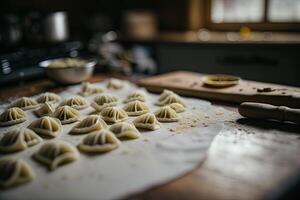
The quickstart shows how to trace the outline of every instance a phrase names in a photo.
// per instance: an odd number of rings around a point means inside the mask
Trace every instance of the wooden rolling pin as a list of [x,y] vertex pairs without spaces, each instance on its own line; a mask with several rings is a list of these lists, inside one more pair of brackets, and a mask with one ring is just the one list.
[[245,102],[241,104],[240,105],[238,109],[238,110],[241,115],[245,117],[259,119],[273,119],[281,121],[288,121],[298,123],[300,123],[300,109],[292,109],[288,107],[282,106],[276,106],[268,104],[261,103]]

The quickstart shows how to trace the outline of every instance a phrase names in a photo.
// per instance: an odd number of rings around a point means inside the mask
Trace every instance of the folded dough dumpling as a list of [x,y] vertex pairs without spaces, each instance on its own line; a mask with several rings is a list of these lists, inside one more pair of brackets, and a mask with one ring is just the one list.
[[160,95],[157,101],[160,102],[164,100],[169,96],[174,94],[174,92],[170,90],[164,89],[162,93]]
[[158,121],[163,122],[175,122],[179,120],[179,118],[175,110],[174,110],[169,106],[165,106],[161,108],[154,112],[155,115],[158,120]]
[[84,96],[89,96],[95,94],[102,93],[104,90],[102,88],[96,87],[92,85],[88,82],[83,82],[81,85],[81,91],[79,93],[80,95],[86,97]]
[[11,108],[13,107],[17,107],[22,109],[23,110],[28,110],[33,109],[39,107],[39,105],[36,100],[26,97],[21,97],[23,98],[20,98],[12,102],[9,107]]
[[160,106],[168,105],[174,103],[178,103],[185,107],[186,107],[186,105],[180,96],[176,94],[174,94],[169,96],[163,101],[156,104],[158,105],[162,105]]
[[133,122],[136,127],[139,128],[152,130],[156,130],[160,128],[161,126],[161,125],[158,121],[153,113],[147,113],[137,117]]
[[149,112],[150,109],[149,109],[148,105],[144,102],[138,101],[140,100],[134,100],[136,101],[132,101],[126,104],[123,109],[124,109],[129,116],[136,116],[141,115],[145,113]]
[[118,97],[115,96],[110,94],[103,94],[96,96],[94,99],[94,100],[91,105],[96,111],[100,111],[104,108],[117,105],[118,101]]
[[39,109],[35,110],[34,111],[36,115],[40,117],[45,116],[49,116],[53,114],[55,110],[54,105],[50,103],[47,102],[43,104],[42,105]]
[[10,157],[5,157],[0,159],[0,188],[8,188],[24,184],[29,182],[33,180],[34,178],[34,174],[30,166],[25,162],[20,159],[18,159]]
[[92,153],[101,153],[110,151],[115,149],[119,147],[121,143],[118,139],[111,131],[107,130],[101,130],[88,134],[85,138],[84,137],[82,141],[78,146],[79,150],[83,152]]
[[67,105],[75,109],[79,110],[87,108],[89,105],[88,103],[83,97],[79,96],[73,96],[75,97],[71,97],[65,100],[61,103],[61,106],[66,105]]
[[72,162],[78,159],[79,158],[77,150],[72,146],[65,142],[57,141],[55,142],[51,142],[45,143],[40,147],[38,151],[33,154],[34,159],[47,166],[48,166],[49,170],[53,170],[60,166],[60,165]]
[[113,78],[109,79],[109,80],[107,84],[107,88],[110,89],[120,89],[124,87],[125,86],[125,82],[121,80]]
[[182,105],[178,103],[174,103],[167,105],[169,106],[178,113],[183,112],[185,111],[185,107]]
[[127,113],[122,109],[117,107],[107,107],[102,110],[100,114],[102,118],[104,121],[114,123],[126,120],[128,117]]
[[50,92],[46,92],[42,94],[37,98],[37,102],[40,103],[56,103],[60,101],[61,100],[60,96],[54,93]]
[[47,116],[44,116],[32,122],[28,127],[29,128],[38,134],[41,135],[48,137],[56,137],[62,130],[62,126],[60,120],[59,120],[56,118],[51,117]]
[[113,124],[110,128],[109,130],[115,134],[117,138],[124,138],[131,139],[135,139],[140,137],[140,133],[133,124],[126,122],[118,122],[120,123]]
[[164,90],[161,94],[157,101],[156,100],[156,105],[163,106],[168,105],[174,103],[178,103],[185,107],[186,107],[186,105],[182,99],[179,95],[169,90]]
[[124,103],[126,103],[137,100],[145,102],[143,101],[146,101],[146,95],[144,91],[136,91],[131,93],[130,93],[124,101]]
[[79,111],[69,106],[61,106],[56,109],[52,116],[60,120],[62,124],[67,124],[75,122],[79,120],[80,113],[79,112]]
[[0,152],[12,152],[21,151],[27,148],[35,145],[41,142],[42,140],[35,132],[27,128],[23,128],[25,127],[21,128],[17,128],[6,133],[4,135],[0,140]]
[[72,134],[82,134],[89,133],[93,131],[104,129],[105,129],[108,127],[104,120],[103,121],[99,115],[90,115],[84,119],[72,128],[70,132]]
[[25,112],[21,109],[17,107],[11,107],[13,108],[9,108],[2,113],[1,112],[0,119],[0,126],[9,126],[24,122],[25,120],[26,122],[26,116]]

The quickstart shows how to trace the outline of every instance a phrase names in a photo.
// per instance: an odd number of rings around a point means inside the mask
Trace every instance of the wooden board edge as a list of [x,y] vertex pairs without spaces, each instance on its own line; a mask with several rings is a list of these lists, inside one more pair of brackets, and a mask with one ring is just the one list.
[[[142,84],[139,85],[145,88],[150,92],[159,93],[163,91],[163,89],[168,89],[173,91],[181,95],[185,96],[196,97],[208,100],[222,101],[226,102],[230,102],[238,104],[245,102],[251,102],[266,103],[275,105],[280,106],[287,106],[293,108],[300,108],[300,100],[299,98],[295,98],[291,96],[275,96],[267,95],[269,96],[262,95],[256,94],[258,95],[245,95],[233,94],[235,95],[229,94],[222,94],[215,92],[205,91],[199,92],[191,90],[181,89],[170,87],[160,88],[162,87],[156,86],[152,86],[145,84],[140,83]],[[236,98],[232,98],[233,95]]]

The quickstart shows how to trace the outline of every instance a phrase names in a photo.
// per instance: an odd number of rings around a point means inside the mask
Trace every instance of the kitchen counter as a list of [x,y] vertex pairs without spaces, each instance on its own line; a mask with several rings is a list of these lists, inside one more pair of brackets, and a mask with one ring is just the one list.
[[210,31],[206,29],[201,29],[198,31],[170,32],[162,32],[152,37],[146,38],[139,38],[135,37],[121,36],[120,40],[126,42],[130,42],[137,43],[135,42],[146,43],[172,43],[195,44],[251,44],[264,44],[262,45],[271,44],[300,44],[300,33],[276,32],[246,32],[248,33],[232,32]]
[[[282,183],[299,171],[300,167],[300,127],[293,124],[282,124],[275,122],[269,122],[241,119],[236,112],[236,120],[225,122],[237,128],[235,132],[221,132],[214,140],[209,150],[206,160],[195,170],[186,175],[171,182],[133,196],[127,199],[175,199],[189,199],[193,200],[206,199],[229,199],[256,200],[264,198],[278,187],[283,188]],[[34,81],[23,86],[13,86],[5,88],[1,88],[0,97],[0,101],[4,102],[11,97],[29,96],[47,91],[59,92],[65,88],[56,85],[47,80]],[[237,105],[229,105],[217,102],[212,102],[217,106],[221,106],[237,112]],[[104,75],[96,75],[91,78],[90,82],[97,82],[103,80],[109,76]],[[137,77],[131,80],[136,81]]]

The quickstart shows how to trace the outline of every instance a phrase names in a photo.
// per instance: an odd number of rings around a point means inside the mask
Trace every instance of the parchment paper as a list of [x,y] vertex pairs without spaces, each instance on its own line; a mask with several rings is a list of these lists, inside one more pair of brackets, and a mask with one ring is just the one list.
[[[163,123],[161,129],[154,131],[141,131],[142,136],[139,139],[122,141],[121,147],[105,154],[91,156],[81,153],[78,161],[61,166],[54,171],[48,171],[46,167],[38,163],[31,158],[32,154],[39,148],[41,144],[32,147],[24,151],[7,155],[2,154],[1,157],[8,156],[19,157],[26,161],[32,168],[35,174],[35,179],[30,183],[14,188],[0,192],[0,199],[74,199],[119,199],[135,193],[141,192],[152,187],[174,179],[196,168],[205,157],[206,152],[215,136],[220,132],[223,126],[223,120],[231,112],[212,106],[209,102],[197,99],[189,98],[184,98],[188,106],[186,112],[180,113],[181,121],[174,123]],[[68,125],[63,125],[63,132],[57,138],[51,139],[43,139],[46,141],[64,140],[76,146],[86,135],[82,135],[76,136],[67,134],[76,123]],[[121,90],[108,90],[105,92],[116,94],[123,100],[129,92],[136,90],[137,86],[127,83],[126,87]],[[0,129],[1,134],[10,129],[20,126],[26,126],[33,120],[37,118],[32,111],[26,111],[28,118],[26,122],[12,127]],[[76,95],[80,90],[80,86],[73,86],[59,95],[64,98]],[[152,112],[159,108],[153,104],[159,95],[148,94],[149,98],[146,100]],[[92,113],[94,109],[90,108],[81,111],[81,119]],[[105,89],[106,82],[94,84]],[[95,95],[86,98],[91,102]],[[1,113],[6,106],[7,105],[1,105]],[[117,106],[124,107],[123,102]],[[135,118],[131,117],[128,121],[132,121]]]

